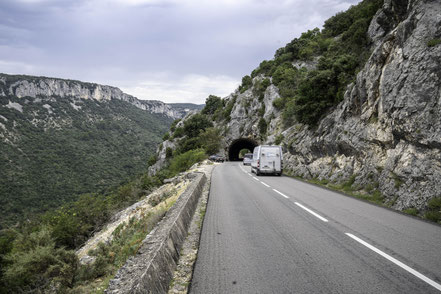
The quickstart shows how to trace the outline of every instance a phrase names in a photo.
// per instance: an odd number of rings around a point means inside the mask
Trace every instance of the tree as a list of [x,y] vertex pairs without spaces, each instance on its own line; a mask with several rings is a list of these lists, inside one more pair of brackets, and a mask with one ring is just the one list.
[[213,126],[212,122],[209,119],[206,115],[198,113],[194,115],[184,122],[184,134],[190,137],[195,137],[199,135],[201,131],[203,131],[208,128]]
[[220,97],[212,95],[208,95],[210,96],[206,99],[205,106],[202,110],[201,113],[204,114],[213,114],[217,111],[216,110],[223,107],[222,99]]
[[221,136],[220,137],[221,130],[217,128],[208,128],[203,132],[201,133],[200,138],[201,143],[202,141],[203,148],[208,155],[214,154],[218,152],[220,148]]

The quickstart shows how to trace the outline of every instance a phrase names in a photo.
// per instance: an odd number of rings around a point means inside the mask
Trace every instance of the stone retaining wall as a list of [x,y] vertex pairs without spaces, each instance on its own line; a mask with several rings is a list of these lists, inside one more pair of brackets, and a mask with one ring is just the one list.
[[117,273],[114,279],[110,281],[109,286],[105,293],[166,293],[178,260],[181,247],[187,235],[187,231],[199,198],[202,192],[206,179],[205,173],[194,173],[195,177],[184,193],[178,199],[174,206],[170,209],[165,217],[151,233],[144,239],[143,243],[136,256],[129,258],[126,263]]

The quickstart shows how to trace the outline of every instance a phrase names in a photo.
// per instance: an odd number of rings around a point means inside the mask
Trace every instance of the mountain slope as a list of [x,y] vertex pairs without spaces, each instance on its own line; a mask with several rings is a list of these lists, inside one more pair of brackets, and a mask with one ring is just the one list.
[[[215,108],[207,112],[222,132],[223,139],[221,152],[228,157],[231,153],[256,144],[283,144],[285,151],[285,172],[291,175],[319,182],[332,188],[340,189],[365,199],[437,221],[441,221],[441,139],[439,135],[441,111],[439,106],[441,79],[440,73],[441,61],[441,5],[439,1],[423,0],[400,1],[396,0],[365,0],[326,21],[323,30],[314,29],[305,33],[277,51],[273,60],[263,62],[250,75],[243,77],[241,87],[220,102],[210,101]],[[163,146],[179,146],[189,139],[171,134],[172,142],[164,142]],[[158,158],[166,158],[162,150]]]
[[[76,199],[79,194],[101,191],[117,185],[145,170],[147,159],[153,152],[175,117],[169,117],[176,112],[167,105],[161,102],[141,101],[112,87],[66,80],[24,76],[1,75],[0,76],[0,172],[0,204],[3,212],[0,218],[0,224],[10,223],[28,215],[58,206],[67,201]],[[161,106],[164,113],[151,113],[160,111]]]

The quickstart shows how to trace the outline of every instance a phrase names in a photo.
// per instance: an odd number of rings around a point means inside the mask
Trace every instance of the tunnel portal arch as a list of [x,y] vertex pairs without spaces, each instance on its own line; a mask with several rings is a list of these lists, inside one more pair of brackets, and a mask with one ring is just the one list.
[[249,149],[251,153],[255,147],[259,145],[258,144],[255,140],[248,138],[240,138],[235,140],[229,145],[228,152],[228,160],[231,161],[237,161],[241,160],[239,157],[239,152],[243,149]]

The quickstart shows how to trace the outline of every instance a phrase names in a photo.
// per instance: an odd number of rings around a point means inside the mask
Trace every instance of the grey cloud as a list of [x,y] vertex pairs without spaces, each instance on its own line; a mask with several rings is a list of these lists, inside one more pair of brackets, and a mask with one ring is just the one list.
[[98,81],[108,79],[126,85],[130,81],[142,81],[145,72],[172,72],[176,75],[200,74],[205,76],[222,75],[240,79],[243,75],[248,74],[264,59],[271,59],[276,49],[284,45],[303,31],[322,25],[325,19],[352,4],[356,4],[357,0],[261,1],[237,1],[227,5],[225,1],[215,2],[189,1],[191,0],[134,2],[128,6],[126,1],[113,0],[77,1],[73,0],[55,1],[19,1],[5,0],[0,3],[0,61],[27,63],[42,71],[34,74],[40,74]]

